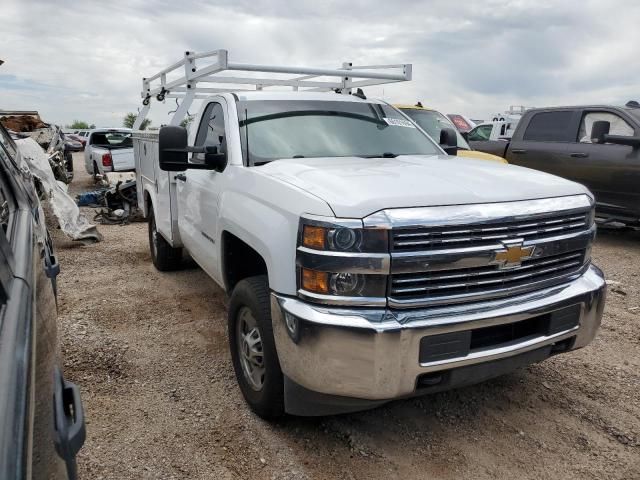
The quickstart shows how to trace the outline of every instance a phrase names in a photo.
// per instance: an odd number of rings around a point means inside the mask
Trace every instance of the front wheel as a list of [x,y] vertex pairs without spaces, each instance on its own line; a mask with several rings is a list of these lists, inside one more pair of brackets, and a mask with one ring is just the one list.
[[271,321],[268,281],[266,276],[255,276],[240,281],[235,287],[231,295],[228,312],[228,335],[232,360],[239,387],[247,403],[256,414],[265,419],[277,418],[284,414],[284,390],[283,377],[276,350]]
[[158,270],[165,271],[177,270],[181,266],[182,248],[174,248],[161,236],[157,230],[155,219],[155,215],[152,207],[149,213],[148,226],[149,242],[152,260],[153,263]]

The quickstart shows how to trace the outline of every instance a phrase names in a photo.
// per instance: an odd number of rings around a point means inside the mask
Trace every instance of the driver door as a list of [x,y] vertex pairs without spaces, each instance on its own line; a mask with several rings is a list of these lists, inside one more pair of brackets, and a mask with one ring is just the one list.
[[[182,241],[192,257],[210,276],[217,278],[218,250],[217,220],[219,211],[218,204],[223,172],[208,170],[189,169],[175,175],[178,204],[178,227]],[[228,123],[227,103],[222,98],[208,104],[203,113],[196,137],[195,146],[217,146],[220,153],[226,153],[227,147],[225,127]],[[192,153],[190,161],[195,164],[204,162],[203,154]]]

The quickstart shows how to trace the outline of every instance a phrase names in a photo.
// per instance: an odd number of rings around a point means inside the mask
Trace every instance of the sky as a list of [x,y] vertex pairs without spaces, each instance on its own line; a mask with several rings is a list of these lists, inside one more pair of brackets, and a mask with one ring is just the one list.
[[[355,64],[412,63],[413,81],[365,89],[366,95],[401,103],[421,102],[445,113],[459,113],[484,120],[512,105],[543,106],[600,103],[622,104],[631,99],[640,100],[640,64],[637,52],[640,45],[640,2],[577,0],[553,1],[529,0],[484,1],[352,0],[348,2],[295,0],[130,0],[126,1],[2,0],[0,15],[0,87],[0,109],[38,110],[45,121],[66,125],[76,119],[102,126],[120,126],[124,115],[141,107],[141,78],[153,74],[181,58],[184,51],[229,50],[229,59],[236,62],[334,68],[349,60]],[[155,125],[168,123],[175,102],[168,98],[163,105],[154,105],[150,117]]]

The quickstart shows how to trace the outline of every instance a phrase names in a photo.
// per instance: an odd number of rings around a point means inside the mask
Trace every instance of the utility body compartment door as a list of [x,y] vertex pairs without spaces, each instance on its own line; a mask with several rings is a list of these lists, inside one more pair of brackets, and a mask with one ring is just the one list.
[[172,178],[176,172],[167,172],[160,169],[158,161],[158,135],[149,133],[137,133],[133,140],[134,144],[135,163],[137,186],[137,193],[140,205],[145,201],[145,196],[148,192],[152,202],[147,206],[146,217],[151,213],[147,210],[153,209],[157,230],[172,246],[179,246],[180,239],[177,230],[177,204],[175,196],[175,182]]
[[[218,223],[219,211],[219,197],[227,175],[227,171],[220,172],[209,170],[190,169],[175,175],[178,205],[178,228],[182,242],[194,260],[213,278],[217,278],[219,267]],[[230,125],[226,100],[217,96],[204,108],[195,139],[195,146],[217,146],[219,152],[227,152],[226,125]],[[202,163],[204,159],[201,154],[190,154],[190,162],[195,163]]]

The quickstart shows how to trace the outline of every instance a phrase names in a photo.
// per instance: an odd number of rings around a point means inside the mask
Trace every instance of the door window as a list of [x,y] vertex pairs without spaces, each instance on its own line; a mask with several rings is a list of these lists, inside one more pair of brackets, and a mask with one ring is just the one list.
[[535,114],[529,123],[523,136],[523,140],[528,141],[557,142],[567,142],[574,141],[575,131],[571,136],[571,123],[573,115],[573,111],[569,110],[563,110],[559,111],[543,112]]
[[[196,138],[195,146],[216,146],[219,153],[224,153],[226,150],[225,131],[224,112],[221,104],[213,102],[206,107]],[[194,154],[192,158],[200,161],[204,161],[204,154]]]
[[493,128],[493,125],[481,125],[469,132],[468,137],[468,141],[485,141],[490,139],[491,132]]
[[617,115],[607,112],[589,112],[584,115],[582,119],[578,136],[578,141],[581,143],[591,143],[591,132],[594,122],[599,121],[606,121],[610,123],[610,130],[608,134],[624,136],[634,136],[634,129],[623,119]]

